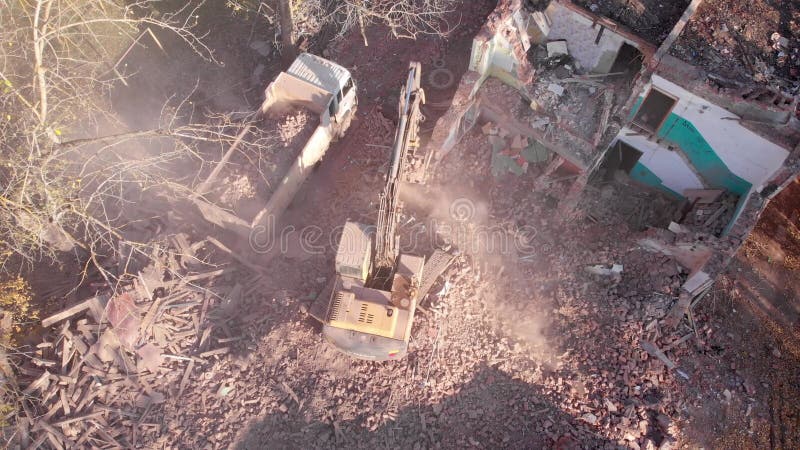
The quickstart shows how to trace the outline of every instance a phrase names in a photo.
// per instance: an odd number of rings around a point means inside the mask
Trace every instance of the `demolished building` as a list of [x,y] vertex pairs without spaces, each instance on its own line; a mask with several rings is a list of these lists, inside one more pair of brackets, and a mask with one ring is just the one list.
[[684,31],[702,6],[699,0],[692,1],[658,47],[621,24],[567,0],[540,2],[501,0],[473,42],[468,71],[461,80],[449,111],[438,121],[430,143],[440,162],[476,124],[487,135],[492,151],[492,171],[495,176],[509,172],[521,175],[534,165],[538,178],[535,186],[546,186],[565,179],[557,193],[560,214],[574,217],[578,200],[590,185],[624,179],[625,183],[661,196],[670,204],[661,214],[663,220],[642,224],[638,245],[674,257],[689,273],[683,288],[681,307],[705,293],[749,234],[768,201],[797,176],[799,170],[800,124],[798,120],[797,83],[784,79],[770,81],[763,76],[734,78],[707,70],[710,66],[685,55]]

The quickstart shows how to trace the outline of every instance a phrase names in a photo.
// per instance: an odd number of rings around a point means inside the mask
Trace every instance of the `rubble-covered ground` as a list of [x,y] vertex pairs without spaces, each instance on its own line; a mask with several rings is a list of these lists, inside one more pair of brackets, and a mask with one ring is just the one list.
[[[728,79],[743,81],[755,80],[760,83],[787,80],[796,84],[800,76],[800,3],[789,1],[756,0],[744,2],[733,0],[707,0],[702,3],[671,50],[672,54],[681,58],[693,65],[702,67],[711,72]],[[780,86],[789,90],[796,94],[796,86]]]
[[[624,189],[588,193],[580,206],[593,212],[580,220],[564,221],[554,211],[563,181],[536,188],[537,166],[520,177],[511,174],[495,179],[490,174],[490,149],[481,132],[468,135],[443,164],[432,181],[431,202],[415,205],[415,221],[403,220],[406,239],[422,226],[437,231],[432,240],[404,241],[407,251],[426,252],[433,243],[459,253],[457,260],[424,303],[415,325],[411,353],[401,361],[374,363],[349,359],[323,342],[318,325],[299,310],[321,290],[330,274],[332,247],[317,253],[300,252],[276,259],[261,273],[233,263],[216,272],[188,262],[190,289],[171,287],[167,296],[154,302],[140,301],[142,337],[164,355],[159,363],[139,348],[135,362],[114,362],[114,355],[97,356],[112,365],[109,373],[91,368],[103,364],[86,359],[82,377],[96,383],[70,391],[70,372],[48,384],[76,397],[77,412],[64,413],[58,395],[48,397],[54,424],[71,437],[79,424],[87,430],[105,429],[126,446],[197,448],[459,447],[544,448],[726,448],[738,446],[795,448],[797,441],[797,361],[796,330],[774,327],[755,307],[747,264],[737,263],[695,310],[692,322],[685,320],[674,330],[663,321],[685,276],[673,260],[630,245],[636,231],[625,220],[632,212]],[[342,213],[328,200],[342,193],[318,190],[305,197],[316,218],[338,217],[314,222],[328,234]],[[108,346],[90,319],[55,329],[59,333]],[[622,277],[610,278],[587,273],[587,265],[623,264]],[[659,347],[678,368],[672,371],[642,348],[643,340]],[[40,346],[41,361],[61,361],[59,346]],[[207,243],[198,248],[197,258],[227,258]],[[371,206],[365,200],[349,211],[369,213]],[[158,286],[152,271],[145,273],[144,283]],[[385,125],[365,120],[372,131]],[[69,423],[70,418],[88,416],[85,421]],[[496,240],[481,240],[487,230]]]
[[667,36],[679,19],[691,1],[685,0],[662,1],[656,0],[578,0],[574,2],[595,13],[612,19],[632,30],[638,35],[654,44],[660,44]]

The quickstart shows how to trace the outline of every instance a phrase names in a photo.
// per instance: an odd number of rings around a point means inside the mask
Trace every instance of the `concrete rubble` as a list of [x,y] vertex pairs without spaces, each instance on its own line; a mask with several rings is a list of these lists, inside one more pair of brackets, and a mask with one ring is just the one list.
[[[644,94],[656,92],[654,79],[664,77],[677,83],[676,72],[688,65],[670,56],[670,48],[680,48],[688,32],[681,34],[688,20],[691,28],[695,16],[708,10],[691,3],[660,48],[622,26],[595,14],[598,8],[584,10],[567,0],[556,0],[532,9],[513,1],[501,1],[490,20],[474,40],[471,69],[461,81],[452,110],[439,121],[433,137],[434,145],[442,148],[438,156],[444,159],[471,123],[481,125],[485,135],[489,125],[513,136],[521,136],[561,158],[538,174],[547,179],[554,173],[575,174],[557,195],[563,213],[586,214],[574,206],[581,193],[609,180],[629,179],[622,182],[636,189],[643,185],[664,192],[672,215],[669,220],[639,221],[636,226],[680,229],[683,243],[698,238],[714,253],[702,268],[713,279],[743,242],[766,201],[797,174],[800,128],[792,115],[785,124],[761,122],[728,132],[774,147],[775,161],[765,174],[742,179],[747,168],[733,169],[733,149],[716,150],[703,142],[705,152],[718,161],[703,161],[693,143],[671,135],[672,130],[657,130],[665,141],[648,139],[638,126],[647,103],[640,107]],[[725,87],[712,94],[693,80],[682,87],[721,105],[745,115],[756,115],[758,107],[771,114],[778,102],[765,106],[756,102],[731,104]],[[634,146],[679,148],[686,163],[656,162],[660,149],[642,166],[644,150]],[[494,136],[488,136],[492,146],[494,175],[505,172],[494,154],[508,154]],[[521,159],[518,165],[510,164],[512,171],[527,172],[529,162]],[[700,185],[678,181],[680,177],[700,179]],[[780,107],[792,113],[796,102]],[[704,130],[691,139],[703,140]],[[731,89],[741,91],[744,85],[739,83]],[[527,51],[525,58],[520,55],[520,46]],[[660,233],[668,242],[675,237]],[[629,154],[641,160],[628,162]],[[719,139],[706,135],[710,143]],[[645,205],[638,214],[647,214]],[[678,117],[690,126],[689,119]],[[774,45],[781,47],[777,36]],[[695,121],[693,129],[702,126]]]
[[[606,27],[608,20],[569,2],[556,0],[528,10],[518,2],[502,1],[474,41],[470,71],[462,78],[451,109],[438,121],[431,144],[440,149],[439,164],[456,173],[485,170],[486,153],[491,155],[491,171],[482,182],[469,180],[473,191],[491,191],[489,221],[536,227],[537,253],[520,257],[521,273],[515,278],[536,279],[538,272],[525,270],[527,264],[537,265],[537,270],[562,270],[558,279],[580,266],[609,290],[595,297],[585,283],[565,284],[576,291],[569,309],[585,320],[597,321],[598,305],[620,305],[624,314],[604,321],[623,330],[604,329],[627,347],[641,338],[642,350],[687,381],[690,377],[663,348],[672,350],[696,336],[693,310],[710,291],[755,224],[766,203],[797,176],[800,138],[794,91],[784,89],[797,83],[778,80],[765,87],[768,76],[727,84],[704,66],[689,68],[697,59],[676,60],[677,49],[684,45],[686,23],[696,24],[714,7],[697,7],[701,2],[692,2],[658,47],[618,24]],[[643,113],[650,96],[662,90],[691,98],[704,111],[720,110],[720,120],[712,124],[674,108],[648,130]],[[525,136],[529,142],[541,145],[553,157],[506,166],[497,162],[507,143],[496,136]],[[616,56],[628,58],[626,63],[593,54],[584,32],[602,46],[602,39],[620,39]],[[696,144],[674,134],[668,120],[687,126],[715,162],[698,157]],[[741,136],[741,141],[720,146],[713,127],[723,127],[730,136]],[[750,152],[755,148],[763,149],[764,159],[749,158],[743,167],[737,153]],[[597,351],[598,357],[617,345],[591,332],[582,337],[599,340],[609,347]],[[631,396],[631,390],[612,393],[595,384],[591,391],[598,395]],[[581,250],[599,241],[620,253]],[[659,386],[679,391],[674,376],[667,380],[656,376]],[[587,266],[569,259],[580,256],[610,263]],[[681,162],[668,162],[660,148],[681,156]],[[533,182],[508,177],[508,173],[527,173]],[[792,43],[772,38],[776,52]],[[593,411],[582,416],[593,425],[600,416]],[[514,294],[504,291],[497,295],[515,305]],[[614,227],[613,243],[598,236],[610,237],[602,226]],[[590,224],[591,233],[575,226],[574,219]],[[630,423],[611,416],[607,426]],[[625,272],[612,270],[611,261],[625,267]],[[770,167],[759,174],[752,170],[767,163]],[[644,286],[650,287],[649,295],[635,294]],[[636,448],[653,444],[640,439]],[[670,437],[655,444],[667,445]],[[633,316],[640,322],[631,328]],[[557,218],[544,220],[555,211]],[[470,130],[474,125],[484,136]]]

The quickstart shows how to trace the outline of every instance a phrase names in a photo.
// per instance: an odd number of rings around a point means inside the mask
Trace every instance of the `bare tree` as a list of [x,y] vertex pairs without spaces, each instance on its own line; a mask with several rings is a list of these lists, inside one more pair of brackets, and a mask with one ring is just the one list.
[[27,2],[1,0],[2,6],[0,34],[0,112],[0,268],[21,259],[32,263],[43,257],[55,258],[59,252],[78,251],[101,268],[100,258],[112,256],[123,239],[123,209],[129,202],[127,192],[174,185],[169,173],[170,164],[187,159],[202,159],[193,144],[199,142],[222,142],[237,135],[224,120],[211,125],[188,125],[181,115],[186,100],[175,101],[174,107],[162,111],[162,125],[152,130],[129,131],[118,119],[111,106],[108,95],[115,83],[125,82],[116,69],[116,65],[143,33],[148,31],[155,39],[154,29],[171,34],[209,62],[215,62],[213,52],[195,31],[199,3],[189,4],[174,12],[157,13],[151,0],[128,2],[109,0],[38,0]]
[[291,0],[277,0],[280,22],[281,32],[282,54],[284,62],[289,63],[296,57],[296,50],[293,36],[294,30],[294,21]]
[[[275,0],[279,3],[277,9],[282,31],[282,40],[284,49],[294,50],[294,41],[291,41],[291,35],[296,27],[294,25],[294,11],[301,11],[304,17],[334,26],[338,36],[342,36],[349,31],[357,27],[362,35],[365,45],[368,45],[366,30],[369,25],[377,23],[387,25],[396,38],[404,38],[415,39],[422,35],[445,35],[448,31],[444,16],[453,9],[455,0]],[[288,29],[288,34],[283,32]]]
[[[114,86],[127,81],[117,69],[134,44],[145,38],[156,40],[168,33],[210,63],[216,62],[213,52],[196,31],[199,3],[191,2],[173,12],[156,12],[156,0],[34,0],[28,1],[0,0],[0,134],[0,269],[19,259],[33,263],[43,257],[54,259],[64,251],[78,252],[86,262],[98,267],[110,284],[117,273],[103,270],[105,260],[120,259],[120,245],[148,255],[146,239],[133,238],[125,232],[133,226],[127,210],[136,206],[141,193],[194,199],[198,179],[176,176],[175,167],[196,167],[195,175],[208,166],[207,155],[197,149],[203,146],[230,147],[250,124],[247,120],[234,121],[225,116],[196,117],[188,98],[174,99],[163,109],[159,126],[149,130],[130,130],[118,119],[108,97]],[[363,31],[371,23],[387,23],[396,37],[415,38],[421,34],[443,34],[443,17],[453,0],[304,0],[300,3],[282,2],[290,13],[300,7],[303,15],[337,24],[341,34],[357,26]],[[271,137],[254,135],[237,151],[257,160],[271,144]],[[286,24],[286,35],[291,36],[293,26]],[[258,11],[276,10],[259,5]]]
[[360,31],[365,45],[369,45],[366,35],[366,28],[373,23],[382,23],[388,26],[396,38],[402,38],[415,39],[422,35],[443,35],[447,33],[444,15],[453,9],[453,0],[344,0],[333,3],[333,9],[329,15],[330,19],[336,21],[342,34],[357,26]]

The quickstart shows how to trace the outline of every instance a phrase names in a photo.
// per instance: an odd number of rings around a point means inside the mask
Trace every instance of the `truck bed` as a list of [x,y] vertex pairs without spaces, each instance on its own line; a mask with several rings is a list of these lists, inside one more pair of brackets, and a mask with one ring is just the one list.
[[250,137],[251,141],[259,140],[266,148],[259,153],[239,154],[232,160],[232,167],[217,199],[221,206],[231,209],[239,217],[250,222],[267,202],[297,159],[319,124],[319,116],[306,108],[295,106],[290,109],[270,117],[265,117],[259,126],[259,132]]
[[276,112],[280,113],[285,112],[290,108],[294,108],[300,106],[307,108],[317,115],[323,114],[332,94],[319,87],[304,80],[281,72],[274,81],[270,83],[265,91],[265,100],[262,106],[262,111],[268,115],[272,115]]

